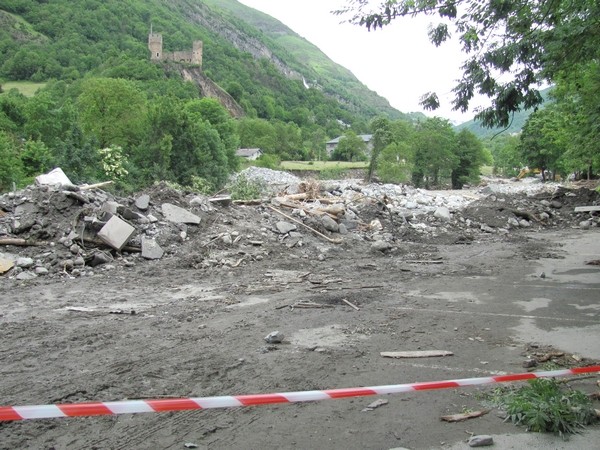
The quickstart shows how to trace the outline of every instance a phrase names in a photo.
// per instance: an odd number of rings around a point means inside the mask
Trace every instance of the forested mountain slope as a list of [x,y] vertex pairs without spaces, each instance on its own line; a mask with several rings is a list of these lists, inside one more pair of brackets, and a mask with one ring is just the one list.
[[[193,40],[202,40],[204,44],[203,70],[206,75],[225,89],[250,113],[265,118],[290,119],[283,112],[309,106],[324,121],[334,116],[348,124],[383,114],[395,119],[403,116],[384,99],[368,89],[347,70],[331,61],[313,45],[276,20],[235,1],[194,0],[148,1],[86,0],[80,1],[54,0],[39,2],[28,0],[2,0],[0,4],[0,77],[10,80],[75,80],[89,73],[145,80],[155,76],[146,64],[148,58],[147,39],[150,28],[163,35],[165,51],[189,49]],[[329,104],[324,98],[336,100]],[[306,89],[305,83],[315,89]]]

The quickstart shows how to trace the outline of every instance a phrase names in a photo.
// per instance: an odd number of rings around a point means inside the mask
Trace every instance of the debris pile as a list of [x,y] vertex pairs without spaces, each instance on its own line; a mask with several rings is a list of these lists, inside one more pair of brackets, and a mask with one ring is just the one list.
[[[465,243],[471,240],[548,227],[578,227],[584,229],[600,226],[600,193],[586,188],[568,189],[554,184],[489,182],[483,188],[461,191],[428,191],[404,185],[366,184],[357,180],[327,181],[302,180],[287,173],[257,168],[244,170],[244,176],[260,180],[271,187],[272,197],[258,201],[233,201],[226,194],[211,198],[179,191],[161,182],[145,192],[123,199],[101,189],[105,185],[73,186],[63,172],[54,171],[38,178],[36,185],[0,196],[0,251],[10,247],[10,253],[0,253],[0,273],[23,281],[45,275],[75,277],[112,269],[116,266],[132,267],[139,262],[176,256],[181,266],[194,268],[237,267],[248,262],[263,260],[274,251],[286,250],[291,258],[309,257],[322,260],[328,244],[348,244],[355,248],[360,245],[377,254],[389,253],[408,241],[444,244]],[[517,194],[509,194],[511,185],[516,187]]]

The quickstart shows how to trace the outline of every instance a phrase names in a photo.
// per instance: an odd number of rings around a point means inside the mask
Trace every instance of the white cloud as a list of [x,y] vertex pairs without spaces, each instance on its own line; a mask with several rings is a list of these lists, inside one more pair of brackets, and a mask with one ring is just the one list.
[[[360,81],[389,101],[392,106],[403,112],[421,111],[430,116],[436,115],[460,122],[470,120],[474,113],[463,114],[451,110],[452,89],[461,74],[460,68],[464,57],[457,42],[448,42],[437,48],[430,43],[427,34],[428,25],[436,18],[428,17],[408,18],[397,20],[384,29],[370,32],[363,28],[348,24],[340,24],[341,18],[330,13],[346,4],[345,0],[238,0],[244,4],[263,12],[279,20],[323,51],[329,58],[353,72]],[[419,104],[420,96],[429,91],[436,91],[442,103],[440,110],[425,112]]]

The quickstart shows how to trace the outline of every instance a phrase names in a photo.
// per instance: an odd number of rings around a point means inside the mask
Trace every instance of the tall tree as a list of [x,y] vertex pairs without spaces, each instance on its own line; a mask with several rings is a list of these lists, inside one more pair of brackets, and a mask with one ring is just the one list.
[[426,187],[429,188],[431,184],[438,185],[440,181],[440,174],[449,176],[451,171],[458,166],[458,159],[455,155],[456,137],[451,124],[445,119],[437,117],[428,119],[417,126],[414,141],[414,146],[415,158],[412,177],[413,183],[417,186],[421,186],[424,182]]
[[126,148],[139,142],[144,132],[147,121],[146,115],[147,111],[146,100],[142,92],[130,81],[122,79],[98,78],[88,78],[82,84],[82,91],[77,100],[81,125],[84,132],[95,136],[98,140],[100,147],[106,147],[112,144],[119,145]]
[[366,144],[363,139],[354,132],[349,129],[340,139],[335,149],[331,155],[331,159],[337,161],[361,161],[366,159]]
[[[371,29],[377,29],[388,25],[397,19],[419,15],[438,16],[439,23],[430,27],[429,36],[432,43],[439,46],[451,36],[453,31],[459,37],[466,59],[462,65],[463,75],[454,89],[453,109],[465,112],[476,92],[491,97],[493,105],[477,113],[476,118],[488,126],[507,126],[513,112],[541,104],[542,99],[536,87],[542,81],[554,81],[558,73],[565,70],[569,71],[576,65],[597,61],[600,54],[600,2],[593,0],[548,1],[536,0],[386,0],[373,7],[369,0],[347,0],[347,6],[336,13],[347,16],[352,22]],[[440,105],[436,93],[426,93],[422,100],[424,106],[434,109]]]
[[454,153],[458,160],[457,164],[451,172],[452,189],[461,189],[467,183],[479,181],[479,170],[482,165],[486,163],[491,163],[491,161],[487,156],[482,143],[473,133],[463,128],[457,136],[455,149]]
[[372,147],[369,166],[367,173],[367,182],[370,182],[377,167],[378,158],[382,150],[387,146],[393,142],[393,137],[394,137],[391,123],[388,118],[379,117],[372,120],[370,126],[373,134],[372,137]]
[[546,180],[546,169],[550,169],[554,175],[557,172],[559,161],[566,142],[565,130],[562,118],[555,107],[547,107],[536,112],[531,115],[524,126],[520,138],[520,143],[519,148],[526,163],[531,167],[540,169],[542,175],[542,179]]

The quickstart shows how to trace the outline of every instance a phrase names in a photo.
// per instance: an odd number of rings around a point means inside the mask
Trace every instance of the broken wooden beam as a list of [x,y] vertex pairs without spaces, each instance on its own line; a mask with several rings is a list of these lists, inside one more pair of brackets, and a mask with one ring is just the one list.
[[425,350],[423,351],[406,351],[386,352],[382,352],[379,354],[383,357],[394,358],[414,358],[433,357],[437,357],[452,356],[454,352],[442,350]]

